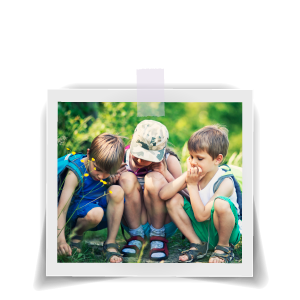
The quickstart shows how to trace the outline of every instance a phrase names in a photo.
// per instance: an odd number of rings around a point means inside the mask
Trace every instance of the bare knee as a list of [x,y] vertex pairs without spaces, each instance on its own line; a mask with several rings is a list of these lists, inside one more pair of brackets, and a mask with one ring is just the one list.
[[108,188],[108,190],[107,201],[109,202],[111,201],[115,203],[119,203],[123,201],[124,199],[124,191],[121,186],[115,185],[113,185]]
[[170,199],[166,201],[166,206],[168,211],[169,211],[175,208],[175,209],[178,208],[183,207],[184,201],[183,202],[183,197],[179,194],[177,193],[175,196]]
[[122,173],[119,179],[119,183],[120,185],[123,189],[125,193],[126,194],[130,193],[136,188],[138,183],[136,175],[130,172],[125,172],[123,173]]
[[215,210],[217,214],[231,213],[231,209],[230,204],[226,201],[220,198],[216,198],[214,202],[214,210]]
[[149,172],[145,177],[145,183],[144,188],[150,195],[152,194],[156,194],[157,196],[160,190],[167,182],[165,178],[161,173],[157,172]]
[[85,217],[83,218],[84,222],[94,227],[98,225],[101,221],[103,217],[104,213],[103,209],[100,207],[96,207],[89,211]]

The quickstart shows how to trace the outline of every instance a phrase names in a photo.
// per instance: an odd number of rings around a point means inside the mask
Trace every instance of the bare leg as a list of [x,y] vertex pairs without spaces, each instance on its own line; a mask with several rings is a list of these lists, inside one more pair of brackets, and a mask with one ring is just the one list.
[[[108,232],[107,237],[106,244],[112,243],[116,243],[116,238],[120,224],[124,209],[124,192],[121,187],[116,185],[112,185],[108,190],[107,199],[108,204],[107,207],[107,212]],[[117,263],[122,261],[122,258],[117,256],[113,256],[110,258],[110,262]],[[112,248],[108,248],[107,251],[111,252],[115,252],[116,250]],[[108,193],[111,191],[113,193]]]
[[[184,202],[183,198],[180,194],[176,194],[174,197],[167,201],[166,205],[171,218],[178,228],[182,233],[189,241],[190,243],[203,244],[202,242],[196,234],[192,226],[190,219],[186,213],[183,208]],[[187,255],[183,255],[179,257],[179,260],[184,261],[188,260],[188,259]],[[198,250],[196,248],[192,247],[189,249],[196,250]]]
[[[131,229],[135,229],[141,225],[142,211],[145,216],[145,209],[143,212],[142,206],[141,187],[136,177],[133,173],[129,172],[124,172],[121,176],[119,180],[120,185],[124,191],[126,202],[125,201],[124,217],[125,221],[123,222]],[[146,218],[144,215],[144,219]]]
[[[90,210],[84,218],[78,218],[76,224],[76,235],[82,236],[84,232],[97,226],[101,221],[104,215],[104,211],[101,207],[97,207]],[[72,242],[77,243],[81,241],[77,239],[72,239]],[[77,248],[77,252],[81,252],[81,250]]]
[[160,190],[163,186],[167,184],[167,182],[163,175],[158,172],[152,172],[145,175],[145,180],[144,195],[145,205],[150,218],[151,225],[156,228],[161,228],[164,226],[167,214],[166,203],[165,201],[161,200],[158,194]]
[[[229,240],[233,229],[235,224],[235,219],[229,204],[228,202],[218,198],[218,199],[215,200],[214,204],[214,208],[215,210],[213,215],[214,225],[217,231],[219,236],[219,240],[218,245],[226,247],[229,247]],[[221,258],[214,257],[209,260],[209,263],[222,263],[225,261]],[[215,250],[216,253],[224,253],[223,251],[219,250]]]
[[[150,236],[153,237],[158,236],[165,237],[165,230],[164,225],[166,221],[167,211],[166,206],[166,202],[162,200],[159,196],[159,192],[162,187],[168,183],[165,178],[160,172],[151,172],[146,175],[145,178],[144,194],[145,204],[150,220],[151,228],[150,232]],[[160,260],[164,259],[166,257],[166,253],[163,251],[151,253],[151,259]],[[156,240],[152,240],[150,244],[150,249],[159,249],[164,247],[164,242]]]

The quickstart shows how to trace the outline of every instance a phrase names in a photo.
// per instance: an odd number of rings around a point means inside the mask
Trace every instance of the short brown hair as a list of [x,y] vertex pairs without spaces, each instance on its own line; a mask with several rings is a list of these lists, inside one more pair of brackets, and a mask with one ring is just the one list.
[[90,154],[89,152],[90,159],[94,158],[96,163],[98,167],[111,174],[113,174],[117,171],[121,164],[124,156],[124,147],[125,149],[124,143],[121,137],[119,136],[107,133],[103,133],[95,138],[92,143],[90,149]]
[[194,133],[190,138],[188,142],[188,150],[193,152],[206,151],[214,160],[220,154],[222,154],[224,159],[227,154],[228,149],[229,145],[228,135],[228,131],[225,127],[221,127],[221,125],[218,124],[214,125],[206,126]]

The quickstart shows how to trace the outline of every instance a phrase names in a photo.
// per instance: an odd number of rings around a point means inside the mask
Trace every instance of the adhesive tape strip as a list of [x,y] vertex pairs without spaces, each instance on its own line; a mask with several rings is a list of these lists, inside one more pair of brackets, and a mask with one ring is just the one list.
[[157,116],[155,117],[165,116],[164,97],[164,69],[141,69],[137,71],[137,117]]

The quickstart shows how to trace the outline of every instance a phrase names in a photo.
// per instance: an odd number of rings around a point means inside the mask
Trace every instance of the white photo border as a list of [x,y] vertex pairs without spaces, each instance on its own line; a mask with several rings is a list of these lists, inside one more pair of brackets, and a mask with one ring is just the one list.
[[101,277],[125,276],[134,277],[247,277],[253,277],[253,111],[252,90],[212,89],[164,89],[164,102],[242,102],[243,108],[242,123],[243,149],[243,261],[239,264],[210,264],[206,263],[200,264],[196,263],[186,264],[166,263],[162,264],[126,263],[121,264],[97,263],[57,263],[57,203],[56,199],[57,183],[57,130],[58,102],[137,102],[137,89],[69,89],[49,90],[47,108],[47,139],[46,202],[46,276]]

